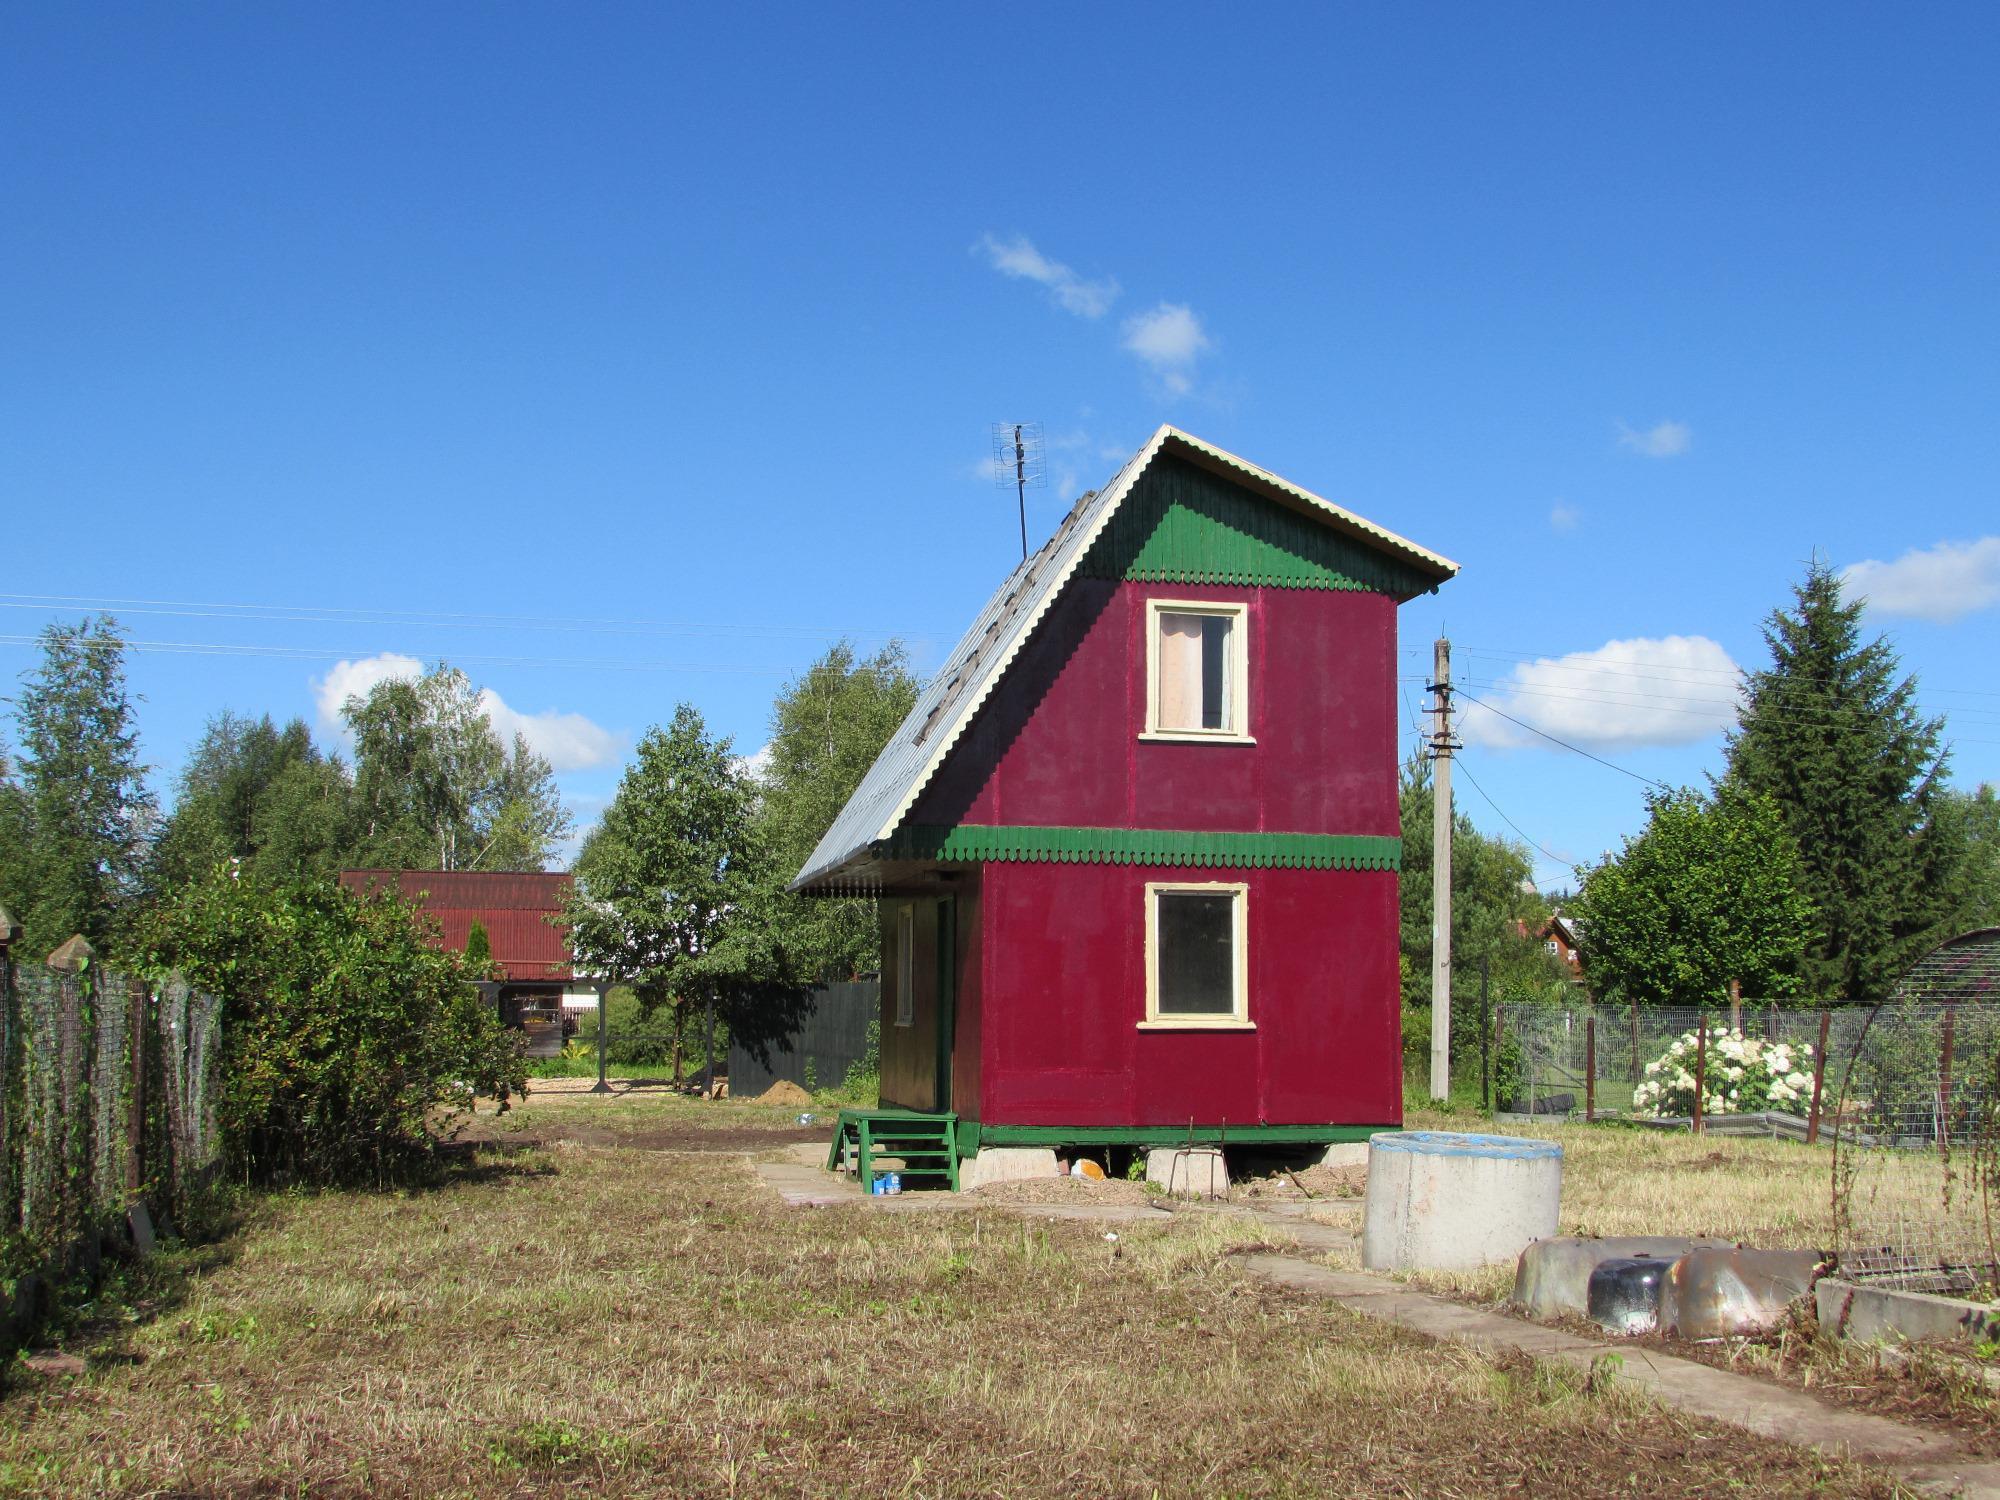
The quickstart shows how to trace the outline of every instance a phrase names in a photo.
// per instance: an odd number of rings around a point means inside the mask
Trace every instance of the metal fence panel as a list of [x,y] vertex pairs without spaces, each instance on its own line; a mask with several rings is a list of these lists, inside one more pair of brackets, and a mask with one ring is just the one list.
[[768,1062],[761,1062],[733,1041],[727,1058],[731,1097],[742,1098],[758,1096],[781,1079],[808,1088],[836,1088],[842,1084],[850,1067],[864,1060],[867,1053],[869,1024],[880,1020],[881,984],[878,978],[822,986],[816,993],[813,1010],[795,1033],[770,1048]]

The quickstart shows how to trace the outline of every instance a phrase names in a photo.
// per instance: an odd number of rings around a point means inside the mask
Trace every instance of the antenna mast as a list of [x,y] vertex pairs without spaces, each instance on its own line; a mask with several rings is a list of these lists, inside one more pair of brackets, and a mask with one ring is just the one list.
[[1003,423],[992,425],[995,484],[1003,488],[1010,484],[1017,490],[1023,561],[1028,557],[1027,532],[1025,518],[1025,488],[1046,486],[1046,469],[1042,427],[1039,422]]

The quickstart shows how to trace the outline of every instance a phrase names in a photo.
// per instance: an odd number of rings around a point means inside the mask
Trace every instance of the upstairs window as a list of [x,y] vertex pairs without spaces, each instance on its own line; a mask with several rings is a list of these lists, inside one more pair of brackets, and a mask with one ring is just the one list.
[[1150,883],[1146,886],[1147,970],[1146,1026],[1156,1028],[1249,1027],[1247,1002],[1246,919],[1247,885],[1222,883]]
[[1247,682],[1247,621],[1244,605],[1150,600],[1148,615],[1148,710],[1144,736],[1151,738],[1248,741]]

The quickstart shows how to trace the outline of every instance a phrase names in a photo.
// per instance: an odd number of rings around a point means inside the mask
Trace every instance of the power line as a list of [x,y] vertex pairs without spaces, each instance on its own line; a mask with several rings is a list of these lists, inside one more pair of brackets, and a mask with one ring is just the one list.
[[[722,663],[687,663],[659,661],[462,654],[454,652],[408,651],[385,652],[380,650],[274,646],[234,643],[141,640],[126,637],[123,644],[136,651],[151,654],[184,654],[204,656],[231,656],[279,660],[330,661],[365,658],[387,654],[404,655],[430,661],[445,660],[461,665],[704,673],[779,674],[796,670],[795,666]],[[38,646],[39,636],[0,633],[0,646]]]
[[0,593],[0,607],[50,613],[71,609],[262,623],[339,623],[369,625],[427,625],[458,629],[519,629],[612,634],[704,634],[791,637],[845,636],[857,639],[892,639],[905,632],[845,627],[704,621],[666,621],[610,618],[556,617],[453,611],[428,611],[285,604],[181,601],[95,596]]
[[1460,691],[1460,695],[1502,718],[1563,748],[1646,784],[1670,791],[1668,784],[1625,768],[1548,733],[1489,704],[1469,693]]
[[1467,778],[1482,797],[1514,832],[1531,846],[1541,852],[1550,862],[1566,868],[1573,868],[1574,862],[1565,860],[1555,854],[1544,845],[1530,836],[1512,819],[1505,812],[1484,789],[1461,759],[1459,763]]

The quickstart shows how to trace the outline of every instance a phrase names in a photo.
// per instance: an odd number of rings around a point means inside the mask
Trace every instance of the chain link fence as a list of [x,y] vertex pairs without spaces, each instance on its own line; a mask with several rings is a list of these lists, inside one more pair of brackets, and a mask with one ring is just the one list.
[[69,969],[15,961],[0,942],[0,1274],[11,1280],[35,1272],[59,1282],[80,1248],[100,1233],[122,1232],[127,1211],[139,1201],[168,1219],[196,1208],[221,1159],[214,1093],[220,1037],[220,1002],[175,981],[159,987],[87,961]]

